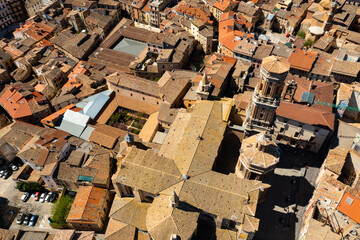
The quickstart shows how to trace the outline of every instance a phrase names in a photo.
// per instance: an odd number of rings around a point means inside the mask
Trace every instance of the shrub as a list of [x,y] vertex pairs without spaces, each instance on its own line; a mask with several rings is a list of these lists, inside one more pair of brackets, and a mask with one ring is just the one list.
[[140,118],[141,118],[145,117],[145,113],[142,112],[138,112],[136,115]]
[[64,195],[52,206],[51,213],[51,217],[52,223],[50,223],[51,227],[56,228],[65,228],[69,227],[68,223],[66,221],[68,215],[71,208],[72,202],[73,204],[73,199],[69,196],[68,195]]
[[297,36],[303,39],[305,39],[306,34],[304,30],[299,30],[299,33],[298,31]]
[[108,125],[112,126],[116,123],[117,123],[121,116],[121,113],[114,113],[110,118],[108,122]]
[[128,129],[127,125],[124,123],[120,123],[117,125],[117,129],[118,128],[122,130],[127,131]]
[[306,41],[304,45],[305,47],[309,47],[312,46],[313,42],[311,39],[310,39],[306,40]]
[[16,185],[16,189],[17,189],[24,192],[31,191],[42,191],[43,189],[43,187],[38,183],[32,183],[22,182],[18,182]]
[[131,132],[138,135],[140,132],[140,130],[136,129],[132,129],[132,131]]

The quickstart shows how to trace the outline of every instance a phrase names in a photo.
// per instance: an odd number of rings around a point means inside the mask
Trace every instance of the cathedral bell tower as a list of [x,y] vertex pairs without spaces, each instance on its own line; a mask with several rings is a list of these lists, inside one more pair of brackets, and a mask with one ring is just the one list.
[[281,94],[283,90],[284,82],[290,68],[290,63],[284,58],[275,56],[271,56],[263,59],[260,71],[260,79],[254,91],[253,97],[250,101],[246,111],[246,118],[243,125],[246,131],[250,131],[260,132],[271,128],[275,116],[276,110],[280,103]]

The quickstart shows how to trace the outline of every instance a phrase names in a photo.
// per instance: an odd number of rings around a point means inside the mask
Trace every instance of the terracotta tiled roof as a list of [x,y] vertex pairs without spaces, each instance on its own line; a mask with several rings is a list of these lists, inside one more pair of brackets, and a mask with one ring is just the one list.
[[214,5],[214,7],[222,11],[228,10],[227,9],[230,5],[232,3],[239,2],[237,1],[222,0],[218,0]]
[[265,58],[262,60],[262,67],[267,71],[273,73],[281,74],[289,71],[290,67],[290,65],[289,61],[285,58],[274,56],[270,56]]
[[336,148],[330,150],[325,160],[324,164],[326,168],[327,169],[339,175],[341,174],[341,171],[344,165],[349,150],[340,147],[336,147]]
[[73,237],[75,233],[75,230],[57,230],[53,240],[71,240]]
[[49,154],[49,151],[46,149],[41,149],[39,156],[37,160],[37,164],[41,165],[39,166],[44,166],[44,165]]
[[89,138],[89,140],[107,148],[112,149],[119,138],[123,138],[120,140],[123,140],[127,133],[126,131],[106,125],[94,125],[95,129],[94,130],[91,134]]
[[356,198],[348,193],[345,193],[342,198],[338,206],[337,205],[337,210],[338,210],[349,217],[354,220],[358,223],[360,223],[360,200],[357,198]]
[[78,191],[69,213],[66,221],[71,223],[72,222],[79,222],[85,224],[87,222],[91,224],[92,223],[98,224],[102,220],[100,219],[101,215],[106,203],[106,199],[108,192],[108,190],[96,187],[90,186],[80,187]]
[[169,239],[173,233],[180,237],[180,239],[190,239],[194,233],[197,227],[197,223],[200,212],[195,211],[191,208],[180,202],[178,208],[173,208],[170,204],[170,196],[162,195],[156,198],[155,198],[149,209],[146,218],[146,224],[149,232],[151,236],[154,240]]
[[288,59],[291,65],[291,68],[293,68],[308,72],[310,71],[314,63],[317,58],[318,53],[316,52],[306,51],[298,49],[294,49],[291,53],[289,59]]
[[[71,110],[75,111],[76,107],[75,105],[71,104],[67,106],[52,114],[42,119],[41,122],[42,123],[51,127],[54,127],[56,123],[55,121],[61,117],[68,109],[73,109]],[[77,111],[81,111],[81,108],[77,108],[78,109]]]
[[111,210],[109,214],[110,217],[118,221],[134,226],[143,231],[147,231],[146,222],[146,217],[148,209],[151,205],[150,203],[136,201],[134,198],[122,197],[115,196]]
[[188,5],[178,5],[176,8],[176,12],[190,16],[197,18],[195,19],[199,19],[203,22],[211,21],[210,20],[211,14],[207,12],[206,12],[200,8],[195,7]]
[[306,105],[295,104],[286,102],[281,102],[276,112],[277,115],[280,116],[307,124],[320,126],[327,127],[331,130],[335,129],[334,128],[335,120],[335,115],[331,112],[324,112],[320,110],[310,107]]
[[1,104],[10,115],[14,119],[26,117],[32,115],[32,112],[30,106],[24,96],[18,91],[14,88],[10,86],[3,92],[0,98],[0,102]]
[[104,238],[107,240],[129,239],[133,240],[134,238],[135,240],[136,229],[134,226],[130,225],[114,219],[115,218],[110,218],[105,234]]
[[255,59],[261,60],[265,58],[266,57],[270,56],[273,49],[273,45],[262,44],[257,47],[253,57]]
[[216,228],[216,239],[219,240],[236,240],[237,238],[237,233],[234,231],[233,231],[226,229],[222,229]]
[[330,73],[333,65],[335,61],[335,57],[332,55],[322,51],[319,51],[318,59],[315,62],[311,71],[312,74],[316,74],[326,76],[330,76]]
[[125,87],[126,88],[140,92],[145,93],[152,96],[157,97],[159,96],[159,91],[160,89],[157,83],[153,81],[138,77],[133,75],[127,74],[124,72],[117,72],[113,74],[106,77],[107,81],[113,83],[117,86]]
[[[173,161],[164,157],[159,156],[152,150],[148,150],[146,151],[133,147],[130,152],[124,160],[121,165],[119,172],[117,176],[117,181],[125,185],[129,186],[146,191],[150,193],[157,194],[161,191],[175,184],[181,180],[181,175],[178,168]],[[158,178],[157,184],[153,184],[150,179]]]
[[346,76],[357,77],[360,71],[360,63],[358,62],[352,62],[339,60],[335,60],[332,68],[331,71],[332,72]]
[[[236,30],[235,23],[237,22],[241,24],[243,23],[252,24],[245,19],[243,20],[245,21],[239,21],[242,19],[236,19],[234,11],[229,11],[231,12],[227,12],[220,15],[219,26],[219,41],[222,46],[224,46],[233,52],[236,47],[239,41],[237,37],[250,38],[254,38],[253,34],[248,34],[244,32]],[[250,24],[248,26],[251,28]]]
[[53,28],[41,22],[39,22],[27,21],[26,23],[15,30],[14,33],[15,34],[18,32],[20,32],[24,34],[24,35],[33,39],[36,41],[39,41],[43,39],[49,35],[53,30]]
[[192,71],[180,70],[174,70],[176,71],[168,72],[169,76],[168,78],[163,81],[166,81],[164,85],[161,88],[159,92],[163,95],[163,99],[167,102],[172,106],[179,97],[181,97],[181,93],[185,90],[187,91],[190,87],[190,82],[196,75],[196,73]]
[[[263,138],[262,133],[260,133],[247,138],[243,140],[240,152],[240,159],[247,162],[252,166],[256,166],[256,167],[268,169],[275,166],[279,161],[280,153],[277,144],[272,140],[265,137]],[[256,145],[259,141],[259,137],[264,139],[267,147],[265,151],[259,151]]]
[[250,3],[243,2],[241,1],[238,6],[237,11],[243,14],[250,16],[254,16],[259,13],[259,7],[248,4]]

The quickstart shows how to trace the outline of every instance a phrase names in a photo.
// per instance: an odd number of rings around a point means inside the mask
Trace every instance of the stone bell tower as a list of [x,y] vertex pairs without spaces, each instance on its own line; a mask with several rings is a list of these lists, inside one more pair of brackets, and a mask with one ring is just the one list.
[[253,131],[260,132],[271,128],[277,108],[280,103],[281,94],[283,90],[284,82],[290,68],[290,63],[284,58],[275,56],[271,56],[263,59],[260,71],[260,78],[255,90],[252,98],[246,110],[246,117],[243,125],[246,131],[251,132]]

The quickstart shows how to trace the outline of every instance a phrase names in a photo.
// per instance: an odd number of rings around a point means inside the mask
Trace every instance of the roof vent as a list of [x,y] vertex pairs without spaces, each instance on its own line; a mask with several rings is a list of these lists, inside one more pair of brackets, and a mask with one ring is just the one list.
[[183,180],[186,180],[190,178],[187,174],[184,174],[182,177]]
[[355,199],[350,198],[352,197],[347,197],[347,199],[345,201],[347,204],[352,205],[352,204],[354,200]]
[[170,237],[170,240],[177,240],[178,238],[176,234],[172,234]]

